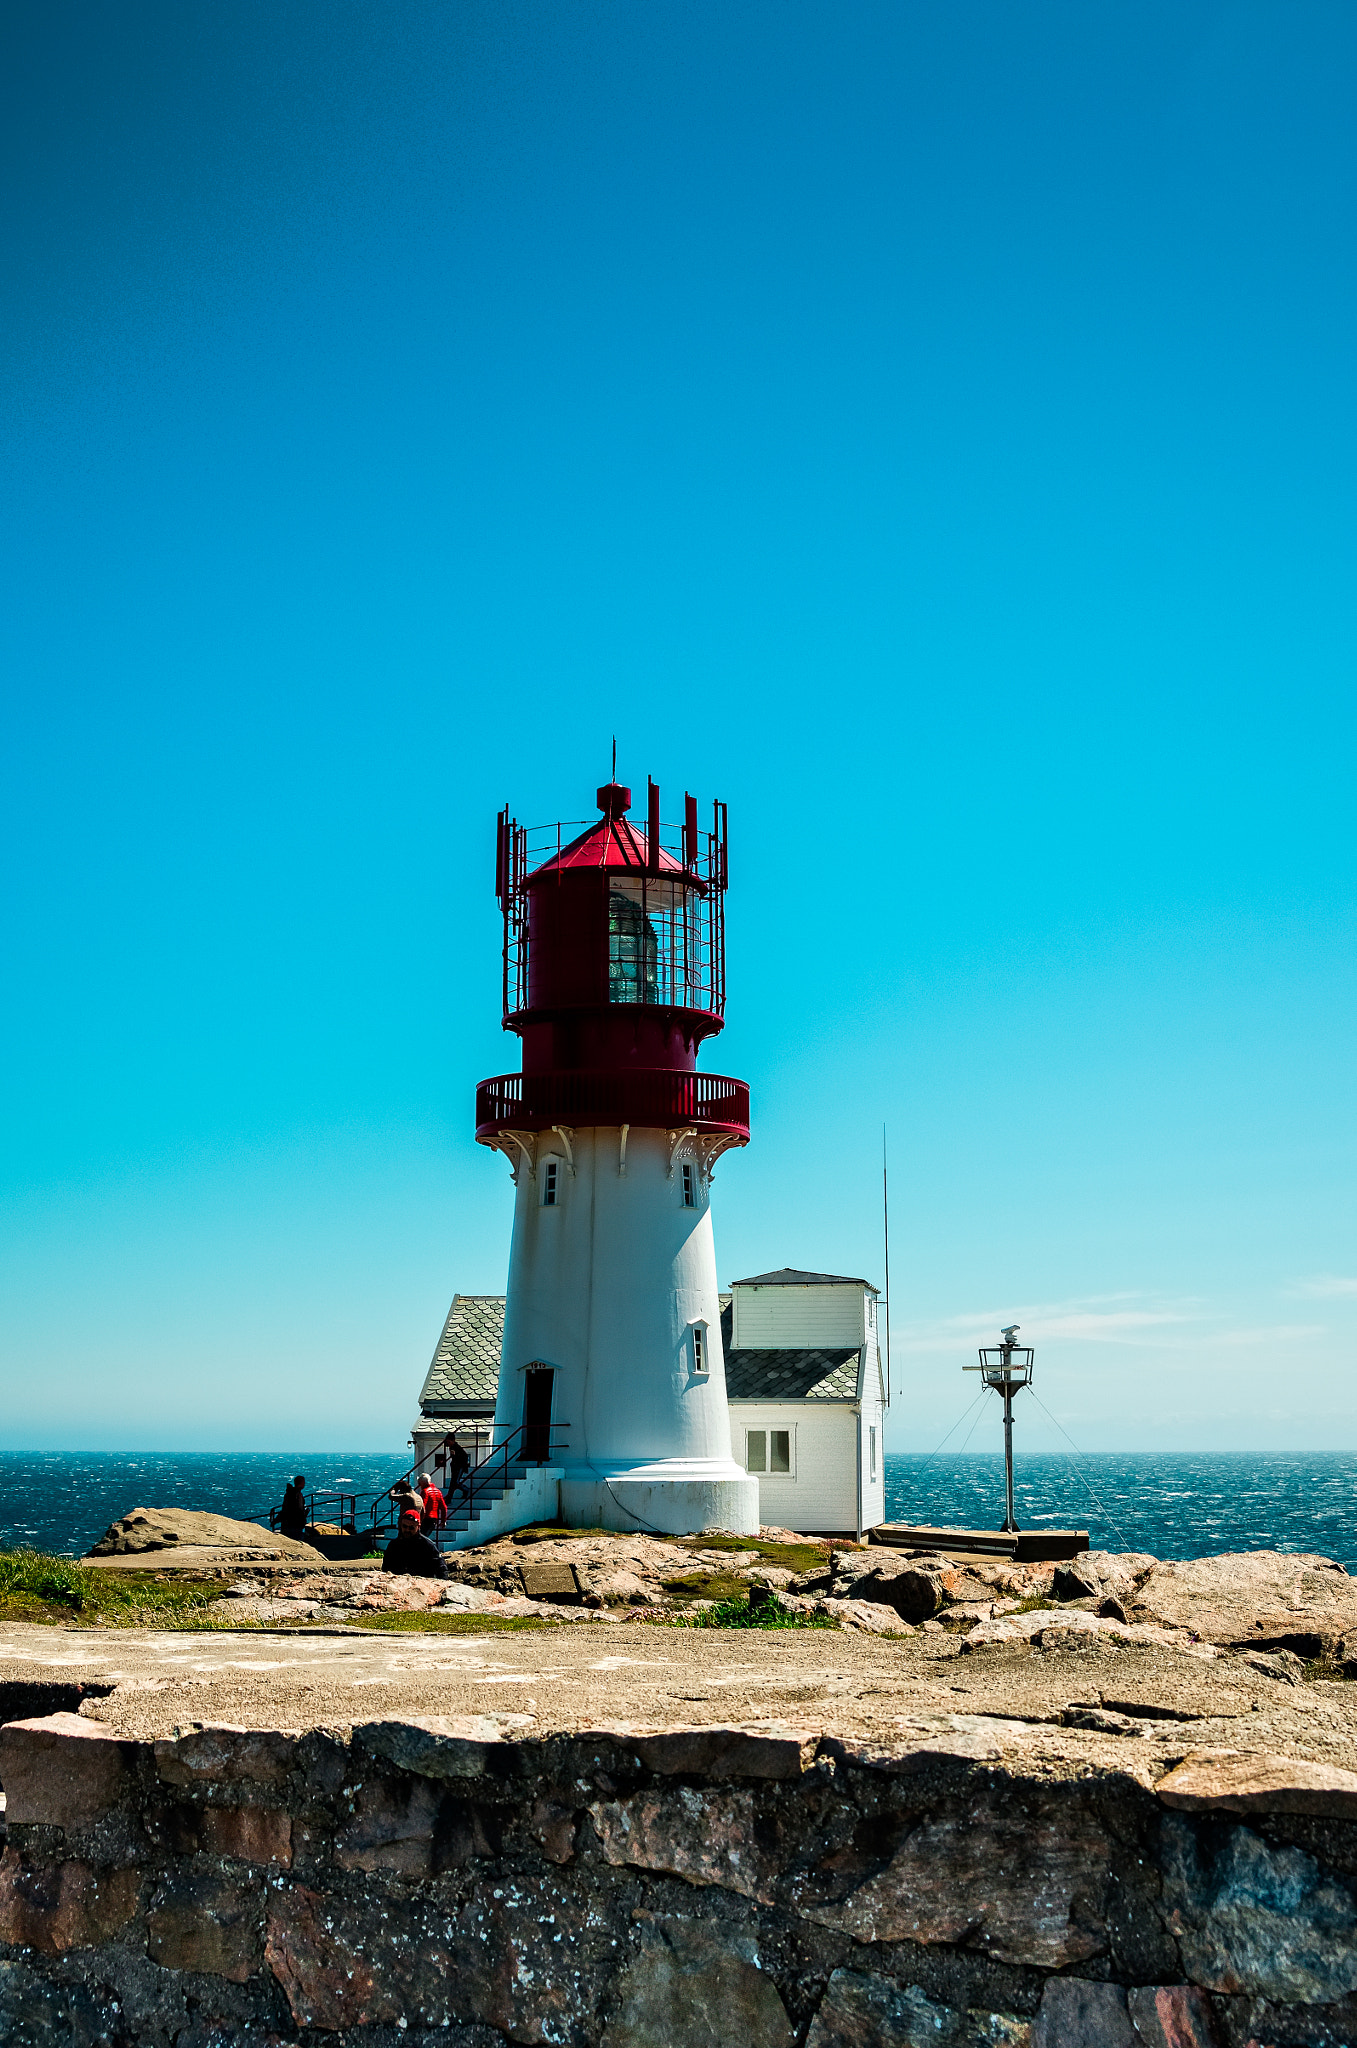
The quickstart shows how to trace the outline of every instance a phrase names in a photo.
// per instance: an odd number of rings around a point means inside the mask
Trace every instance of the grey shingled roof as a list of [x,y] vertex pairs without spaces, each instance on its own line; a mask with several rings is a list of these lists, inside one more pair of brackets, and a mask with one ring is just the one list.
[[879,1292],[871,1283],[861,1278],[785,1268],[733,1282],[734,1286],[846,1285],[863,1287],[875,1294]]
[[420,1395],[421,1411],[435,1415],[449,1403],[494,1402],[497,1392],[505,1313],[504,1296],[474,1296],[457,1294],[454,1298]]
[[796,1399],[853,1400],[857,1398],[860,1351],[858,1347],[821,1349],[731,1349],[733,1315],[729,1296],[722,1296],[722,1332],[728,1398],[754,1400]]
[[726,1354],[727,1397],[734,1400],[781,1400],[788,1399],[853,1400],[857,1398],[860,1350],[856,1347],[849,1349],[799,1350],[740,1349]]

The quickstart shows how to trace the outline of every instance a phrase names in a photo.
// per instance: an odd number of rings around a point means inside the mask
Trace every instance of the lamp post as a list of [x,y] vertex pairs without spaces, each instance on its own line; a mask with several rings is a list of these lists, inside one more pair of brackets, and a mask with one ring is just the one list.
[[1013,1475],[1012,1402],[1014,1393],[1032,1384],[1034,1353],[1033,1348],[1017,1346],[1015,1340],[1019,1325],[1004,1327],[999,1346],[979,1348],[979,1366],[966,1366],[964,1371],[978,1370],[982,1372],[984,1386],[1001,1392],[1003,1397],[1006,1482],[1006,1516],[1002,1526],[1005,1533],[1017,1533],[1013,1496]]

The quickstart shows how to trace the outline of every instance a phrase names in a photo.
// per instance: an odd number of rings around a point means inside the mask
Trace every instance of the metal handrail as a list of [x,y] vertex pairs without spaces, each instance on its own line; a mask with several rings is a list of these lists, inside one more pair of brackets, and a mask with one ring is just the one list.
[[[469,1466],[459,1483],[460,1495],[469,1511],[473,1507],[477,1492],[484,1490],[482,1480],[496,1477],[494,1468],[498,1467],[502,1490],[507,1492],[511,1484],[510,1467],[512,1463],[548,1463],[552,1449],[559,1446],[559,1439],[568,1433],[568,1425],[553,1423],[545,1424],[520,1424],[492,1448],[484,1458]],[[371,1525],[374,1532],[389,1528],[398,1520],[398,1512],[389,1491],[374,1498]],[[522,1454],[530,1434],[534,1437],[545,1432],[548,1457],[536,1459],[525,1459]],[[455,1438],[455,1432],[450,1432],[438,1447],[441,1451]],[[437,1541],[444,1532],[436,1527],[431,1533]],[[454,1512],[454,1499],[448,1499],[447,1504],[450,1515]],[[422,1467],[417,1465],[411,1468],[411,1474]],[[392,1486],[402,1484],[399,1478]]]
[[[368,1505],[369,1521],[361,1533],[376,1535],[398,1523],[398,1511],[390,1496],[398,1486],[411,1484],[415,1474],[431,1466],[441,1469],[447,1465],[449,1447],[456,1441],[458,1430],[448,1431],[425,1455],[394,1480],[391,1486],[371,1494],[316,1491],[305,1497],[307,1526],[323,1521],[335,1521],[347,1535],[359,1535],[359,1500]],[[490,1449],[485,1457],[469,1465],[459,1484],[469,1508],[474,1502],[479,1477],[492,1475],[492,1467],[501,1466],[504,1491],[510,1486],[509,1467],[512,1462],[534,1462],[521,1457],[530,1432],[535,1436],[545,1428],[548,1453],[557,1446],[557,1432],[568,1434],[568,1424],[522,1424]],[[282,1509],[276,1505],[268,1510],[269,1529],[278,1531]],[[330,1503],[339,1503],[336,1510],[321,1512]],[[549,1457],[535,1462],[549,1462]]]

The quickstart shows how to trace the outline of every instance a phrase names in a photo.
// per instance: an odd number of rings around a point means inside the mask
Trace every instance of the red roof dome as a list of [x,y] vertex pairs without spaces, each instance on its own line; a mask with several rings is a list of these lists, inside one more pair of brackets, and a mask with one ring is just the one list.
[[[532,879],[563,870],[587,868],[623,869],[641,872],[648,870],[648,834],[632,826],[624,813],[632,792],[621,785],[609,784],[598,790],[598,800],[605,815],[534,871]],[[657,867],[662,874],[686,875],[682,863],[660,847]]]

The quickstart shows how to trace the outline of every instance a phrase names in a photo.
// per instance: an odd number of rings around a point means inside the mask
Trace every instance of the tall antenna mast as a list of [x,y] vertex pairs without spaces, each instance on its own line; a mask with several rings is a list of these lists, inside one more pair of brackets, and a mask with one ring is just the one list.
[[616,738],[614,734],[612,737],[612,758],[611,781],[616,784]]
[[887,1129],[883,1122],[882,1140],[883,1226],[885,1290],[884,1307],[886,1346],[886,1408],[891,1406],[890,1292],[889,1229],[887,1163]]

